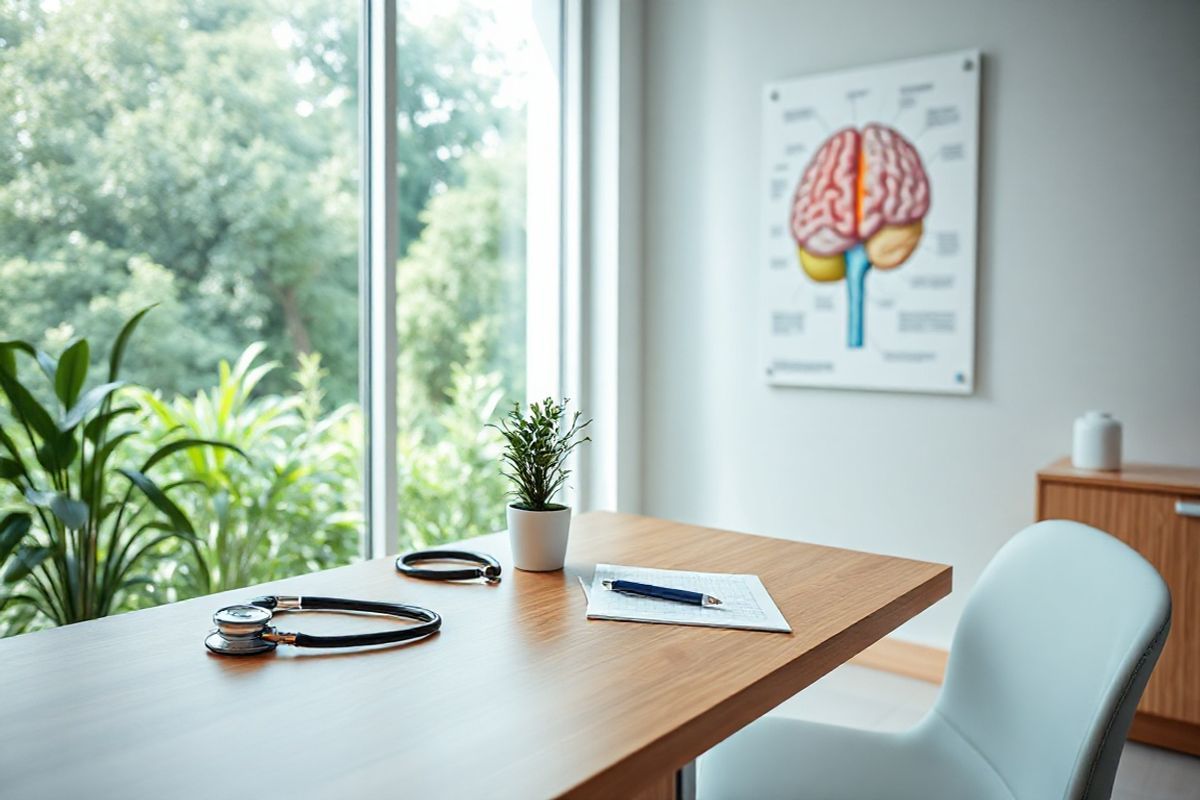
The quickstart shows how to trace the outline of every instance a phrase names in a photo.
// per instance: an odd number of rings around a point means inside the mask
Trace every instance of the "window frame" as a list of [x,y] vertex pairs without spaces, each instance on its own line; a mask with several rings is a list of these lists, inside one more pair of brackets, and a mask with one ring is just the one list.
[[398,252],[396,193],[390,190],[396,173],[396,0],[362,0],[360,30],[360,225],[360,397],[364,414],[363,464],[366,518],[363,545],[365,558],[394,552],[398,549],[398,469],[396,447],[398,432],[396,370],[397,346],[395,265]]
[[[363,466],[366,516],[362,555],[366,558],[395,554],[399,548],[400,511],[399,498],[397,361],[398,351],[396,263],[399,255],[395,182],[397,171],[397,0],[360,0],[360,217],[359,279],[360,327],[360,398],[364,413]],[[530,136],[529,149],[543,157],[529,160],[527,188],[527,220],[554,220],[556,224],[526,225],[526,375],[527,399],[562,394],[568,349],[564,347],[564,229],[566,222],[564,171],[564,0],[528,0],[547,58],[535,78],[536,98],[530,101],[529,129],[537,134]]]

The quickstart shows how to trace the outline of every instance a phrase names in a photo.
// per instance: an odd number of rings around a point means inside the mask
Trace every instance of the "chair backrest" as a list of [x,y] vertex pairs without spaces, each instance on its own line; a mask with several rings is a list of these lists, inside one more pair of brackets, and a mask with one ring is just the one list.
[[1110,797],[1117,766],[1134,711],[1168,633],[1171,613],[1170,593],[1158,572],[1136,552],[1108,534],[1072,521],[1046,521],[1027,528],[1005,545],[985,570],[969,598],[953,640],[944,687],[934,709],[992,764],[1018,800],[1049,798],[1100,800]]

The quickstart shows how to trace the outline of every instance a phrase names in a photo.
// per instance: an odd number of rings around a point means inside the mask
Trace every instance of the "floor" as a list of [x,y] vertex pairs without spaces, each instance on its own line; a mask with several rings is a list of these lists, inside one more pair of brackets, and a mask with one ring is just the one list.
[[[937,695],[938,687],[928,683],[861,667],[849,665],[840,668],[779,707],[771,714],[876,730],[901,730],[918,721],[930,707]],[[1114,786],[1113,800],[1200,800],[1200,758],[1130,742],[1124,751]]]

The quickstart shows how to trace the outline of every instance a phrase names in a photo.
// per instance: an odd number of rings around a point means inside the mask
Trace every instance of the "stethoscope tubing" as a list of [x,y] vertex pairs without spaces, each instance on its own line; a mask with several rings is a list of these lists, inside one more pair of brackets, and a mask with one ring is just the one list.
[[[397,571],[409,577],[426,580],[449,581],[459,581],[483,579],[493,584],[500,581],[502,570],[500,563],[492,556],[482,553],[462,550],[440,549],[408,552],[397,557],[395,564]],[[479,566],[444,569],[435,569],[416,566],[424,561],[465,561]]]
[[[415,620],[421,624],[393,630],[367,633],[332,636],[318,636],[296,632],[294,645],[303,647],[330,648],[362,646],[398,643],[428,636],[440,629],[442,621],[440,615],[433,611],[419,606],[373,601],[364,601],[318,596],[304,596],[299,598],[300,605],[295,610],[334,611],[346,611],[379,614]],[[259,601],[268,598],[259,598],[251,604],[263,606]],[[269,598],[277,601],[277,596]]]

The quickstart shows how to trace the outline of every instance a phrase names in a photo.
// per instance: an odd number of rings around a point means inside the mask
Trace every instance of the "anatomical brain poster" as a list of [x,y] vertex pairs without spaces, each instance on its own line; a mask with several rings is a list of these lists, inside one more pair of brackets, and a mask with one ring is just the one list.
[[973,391],[980,53],[967,51],[783,81],[765,86],[763,173],[766,193],[761,303],[766,377],[774,385],[959,393]]

